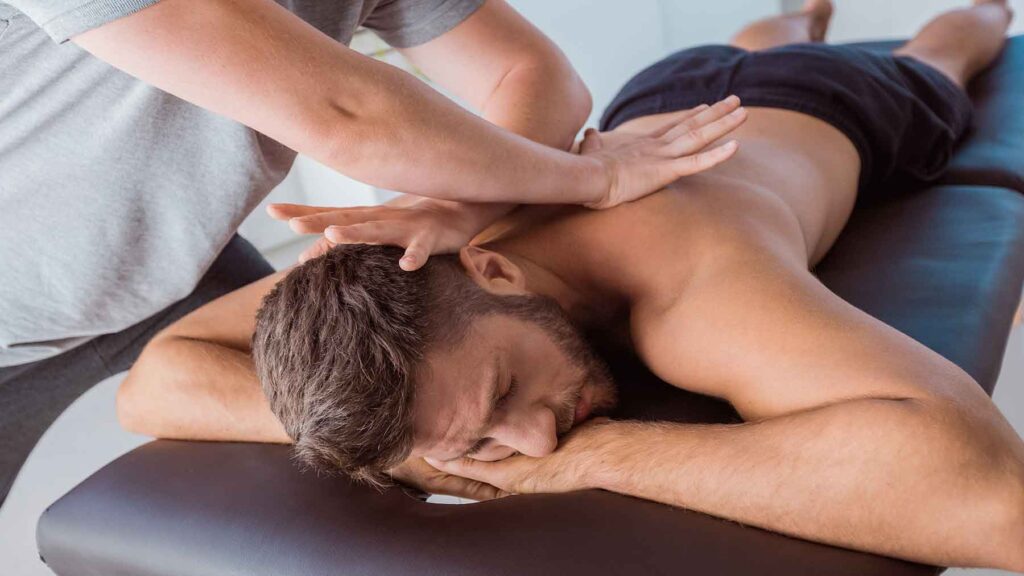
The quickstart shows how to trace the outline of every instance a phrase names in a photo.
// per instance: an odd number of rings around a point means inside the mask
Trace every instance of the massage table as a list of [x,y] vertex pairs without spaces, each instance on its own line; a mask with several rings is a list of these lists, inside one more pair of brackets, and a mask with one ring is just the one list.
[[[800,540],[670,506],[598,490],[517,496],[467,505],[432,504],[400,486],[380,492],[342,479],[299,472],[284,445],[161,441],[148,443],[107,465],[53,504],[38,521],[37,538],[41,559],[59,576],[394,575],[569,575],[742,574],[933,575],[942,569]],[[975,126],[943,180],[925,189],[901,189],[879,204],[858,207],[838,242],[815,272],[839,296],[914,338],[958,364],[992,394],[1024,283],[1024,110],[1024,36],[1014,38],[999,62],[970,87],[976,109]],[[738,422],[738,415],[725,402],[681,391],[657,380],[632,357],[611,357],[612,370],[621,386],[622,404],[615,417],[693,422]],[[883,51],[897,42],[863,44]]]

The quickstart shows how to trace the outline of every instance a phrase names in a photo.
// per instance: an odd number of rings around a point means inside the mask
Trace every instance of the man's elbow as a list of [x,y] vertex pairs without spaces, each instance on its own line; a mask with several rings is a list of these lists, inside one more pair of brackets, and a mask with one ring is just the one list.
[[994,529],[1002,533],[996,537],[1002,549],[999,553],[997,568],[1024,573],[1024,462],[1017,469],[1015,476],[1007,482],[1006,492],[999,501],[999,507],[1004,513],[996,514],[1004,519],[1002,525],[997,525]]
[[138,434],[152,435],[152,431],[146,430],[145,419],[141,415],[142,410],[139,397],[138,386],[130,374],[121,384],[116,394],[116,409],[117,417],[121,427],[126,431]]
[[996,412],[994,406],[989,410],[973,411],[971,416],[966,416],[963,410],[942,411],[948,424],[944,442],[936,446],[936,454],[945,454],[949,459],[944,465],[956,474],[949,485],[951,489],[950,496],[966,505],[968,522],[958,527],[979,549],[978,565],[995,568],[1024,572],[1024,443]]
[[161,436],[158,413],[154,409],[154,403],[159,393],[158,388],[167,384],[164,380],[168,371],[161,369],[162,360],[159,339],[154,339],[145,348],[119,387],[116,396],[116,410],[118,421],[123,429],[133,433],[157,437]]

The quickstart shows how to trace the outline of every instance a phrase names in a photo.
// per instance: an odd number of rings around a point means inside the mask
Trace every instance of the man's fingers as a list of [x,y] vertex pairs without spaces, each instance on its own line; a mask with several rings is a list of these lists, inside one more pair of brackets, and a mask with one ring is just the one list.
[[736,110],[713,122],[695,130],[680,135],[663,149],[668,156],[682,156],[697,153],[722,137],[730,133],[746,121],[748,112],[743,108],[737,108]]
[[449,461],[440,461],[429,458],[424,458],[430,465],[442,471],[456,476],[489,484],[494,485],[489,479],[491,475],[487,473],[497,466],[497,463],[488,462],[484,462],[465,457]]
[[438,481],[438,485],[434,489],[435,493],[476,500],[481,501],[490,500],[501,497],[508,494],[489,484],[452,475],[447,475]]
[[734,139],[722,145],[700,153],[681,157],[673,161],[673,169],[676,178],[695,174],[709,169],[729,159],[738,149],[738,144]]

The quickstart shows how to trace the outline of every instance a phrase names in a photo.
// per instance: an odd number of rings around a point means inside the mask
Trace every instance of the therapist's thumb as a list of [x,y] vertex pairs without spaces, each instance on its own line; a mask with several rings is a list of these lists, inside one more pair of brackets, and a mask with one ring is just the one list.
[[585,154],[595,152],[602,148],[600,133],[593,128],[588,128],[584,133],[584,137],[580,147],[580,153]]

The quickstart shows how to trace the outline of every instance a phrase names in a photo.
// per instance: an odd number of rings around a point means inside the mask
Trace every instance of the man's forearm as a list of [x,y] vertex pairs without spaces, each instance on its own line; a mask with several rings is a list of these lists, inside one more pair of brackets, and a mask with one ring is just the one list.
[[178,0],[165,1],[76,37],[74,41],[102,59],[162,89],[209,110],[231,117],[352,177],[380,187],[448,200],[546,203],[559,202],[581,203],[598,201],[610,186],[608,173],[598,161],[556,150],[499,128],[467,112],[409,74],[359,54],[334,41],[269,0],[213,0],[199,4]]
[[234,441],[291,443],[279,420],[273,414],[260,386],[249,354],[210,342],[186,338],[158,336],[147,346],[118,391],[118,416],[122,426],[130,431],[155,437],[188,440]]
[[593,486],[708,513],[763,528],[827,543],[939,565],[994,566],[1020,569],[1024,517],[1020,460],[995,450],[999,443],[966,425],[949,425],[960,420],[955,414],[932,411],[915,401],[870,399],[851,401],[761,422],[736,425],[681,425],[662,423],[615,423],[600,440],[599,455],[589,467]]

